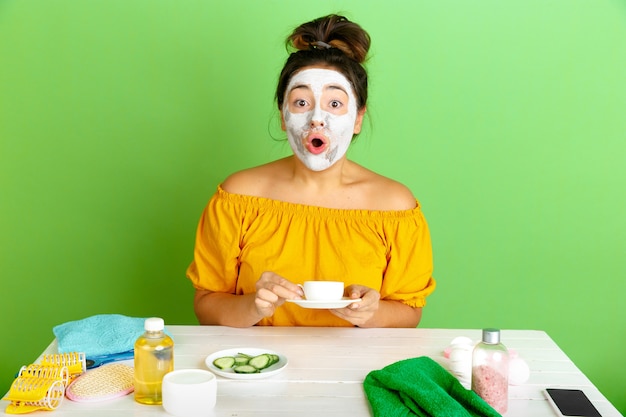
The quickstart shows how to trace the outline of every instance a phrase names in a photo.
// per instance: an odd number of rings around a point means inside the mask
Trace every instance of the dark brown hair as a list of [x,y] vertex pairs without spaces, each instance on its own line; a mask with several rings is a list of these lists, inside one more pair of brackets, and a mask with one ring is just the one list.
[[357,24],[342,16],[332,14],[303,24],[296,28],[286,40],[288,50],[295,47],[296,51],[290,54],[280,74],[276,92],[276,98],[278,106],[281,111],[285,95],[285,91],[290,80],[294,74],[304,67],[319,66],[335,69],[343,74],[351,83],[356,97],[358,110],[366,106],[368,91],[367,73],[363,65],[371,43],[368,33]]

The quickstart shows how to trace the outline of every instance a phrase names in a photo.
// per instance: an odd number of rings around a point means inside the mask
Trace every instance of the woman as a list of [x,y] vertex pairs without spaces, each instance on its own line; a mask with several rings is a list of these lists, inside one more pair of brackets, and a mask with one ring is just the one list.
[[[358,25],[341,16],[331,15],[300,25],[286,40],[296,50],[289,57],[280,75],[276,95],[281,121],[295,155],[230,175],[219,187],[204,211],[198,227],[194,259],[186,273],[196,289],[194,308],[200,323],[245,327],[255,325],[284,325],[386,327],[416,327],[420,321],[425,299],[433,290],[431,242],[427,225],[415,198],[404,185],[375,173],[347,159],[346,153],[354,135],[360,132],[367,102],[367,74],[362,65],[370,46],[370,36]],[[343,308],[324,310],[303,308],[286,300],[301,300],[304,294],[298,284],[308,280],[345,281],[347,298],[360,299]]]

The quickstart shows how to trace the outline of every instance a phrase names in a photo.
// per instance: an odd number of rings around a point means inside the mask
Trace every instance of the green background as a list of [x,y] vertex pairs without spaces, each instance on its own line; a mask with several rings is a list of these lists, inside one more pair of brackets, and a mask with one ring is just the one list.
[[626,412],[624,365],[626,317],[622,299],[626,293],[626,2],[622,0],[436,0],[368,2],[361,0],[298,2],[288,0],[256,1],[59,0],[37,1],[0,0],[0,327],[5,335],[0,346],[0,391],[6,392],[19,366],[30,363],[53,338],[53,325],[102,313],[164,317],[169,324],[196,324],[192,308],[193,290],[185,276],[200,212],[220,181],[231,172],[289,154],[277,117],[273,96],[277,76],[286,57],[283,40],[295,25],[330,12],[340,12],[363,25],[374,39],[369,67],[371,92],[365,131],[350,151],[351,159],[408,185],[421,202],[432,232],[438,290],[429,298],[421,327],[468,328],[495,327],[545,330],[621,411]]

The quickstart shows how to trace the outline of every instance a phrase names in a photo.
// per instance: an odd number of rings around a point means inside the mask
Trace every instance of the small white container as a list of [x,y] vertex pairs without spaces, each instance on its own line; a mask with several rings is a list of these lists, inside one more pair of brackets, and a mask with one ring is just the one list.
[[165,375],[162,384],[162,404],[165,411],[174,416],[179,417],[199,417],[212,416],[214,407],[216,403],[217,385],[217,381],[215,375],[207,370],[197,369],[183,369],[173,371]]

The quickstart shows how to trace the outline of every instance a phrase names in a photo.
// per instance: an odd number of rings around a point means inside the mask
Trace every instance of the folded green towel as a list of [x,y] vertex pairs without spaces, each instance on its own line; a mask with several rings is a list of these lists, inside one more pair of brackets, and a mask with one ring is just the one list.
[[375,417],[389,417],[412,416],[416,415],[422,417],[502,417],[498,413],[473,391],[465,389],[455,377],[433,360],[427,357],[418,357],[397,362],[382,369],[370,372],[364,380],[364,388]]

